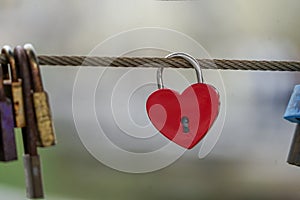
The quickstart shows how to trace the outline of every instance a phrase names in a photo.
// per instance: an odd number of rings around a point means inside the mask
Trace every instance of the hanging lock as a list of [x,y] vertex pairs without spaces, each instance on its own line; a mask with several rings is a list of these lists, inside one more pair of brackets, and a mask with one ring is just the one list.
[[19,77],[18,79],[18,74],[14,57],[12,49],[8,46],[4,46],[2,49],[2,54],[4,54],[8,60],[9,64],[7,65],[3,65],[3,71],[5,71],[7,76],[6,77],[3,82],[4,84],[5,91],[9,98],[11,98],[13,102],[14,116],[15,127],[20,128],[25,127],[26,123],[25,122],[24,105],[23,102],[22,85],[22,81]]
[[39,135],[38,136],[37,146],[44,147],[52,146],[56,144],[56,140],[51,114],[48,97],[48,94],[44,90],[38,62],[34,48],[31,44],[25,44],[24,48],[26,52],[30,67],[31,74],[33,87],[33,100],[37,125]]
[[13,111],[11,101],[8,97],[7,99],[5,92],[3,82],[3,74],[2,69],[3,65],[1,65],[0,72],[0,161],[6,161],[4,162],[17,160],[17,154],[15,138],[14,129],[14,122]]
[[42,198],[44,197],[42,176],[40,158],[38,154],[37,147],[37,129],[34,112],[33,105],[31,86],[31,79],[29,71],[29,65],[25,50],[21,46],[17,46],[14,50],[14,54],[17,65],[20,71],[20,76],[23,81],[22,83],[24,100],[24,104],[26,120],[26,126],[22,130],[24,149],[24,154],[23,158],[24,162],[24,168],[26,181],[26,185],[27,197],[31,199],[34,198]]
[[189,55],[184,53],[174,53],[167,56],[167,58],[181,58],[191,64],[196,70],[198,83],[192,85],[185,89],[181,95],[176,91],[164,88],[162,77],[163,68],[158,69],[157,74],[158,90],[151,94],[147,100],[146,105],[147,113],[152,123],[156,128],[159,131],[170,140],[183,147],[189,149],[193,148],[207,133],[213,124],[218,115],[220,103],[218,91],[213,86],[203,83],[202,72],[199,64],[196,59]]
[[292,141],[288,157],[287,162],[292,165],[300,166],[300,85],[296,85],[294,88],[293,92],[290,99],[286,110],[283,118],[293,123],[297,123],[297,124]]
[[294,88],[293,92],[290,99],[286,110],[284,115],[284,119],[285,119],[291,122],[296,123],[300,123],[300,85],[296,85]]

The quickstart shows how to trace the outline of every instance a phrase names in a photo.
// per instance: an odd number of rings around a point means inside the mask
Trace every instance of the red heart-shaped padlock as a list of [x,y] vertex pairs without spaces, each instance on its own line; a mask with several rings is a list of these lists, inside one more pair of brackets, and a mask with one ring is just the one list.
[[150,95],[146,103],[146,107],[149,118],[155,127],[165,136],[172,141],[185,148],[190,149],[194,147],[206,134],[217,117],[219,110],[219,95],[216,89],[210,85],[201,83],[197,83],[188,87],[182,94],[169,89],[159,89]]

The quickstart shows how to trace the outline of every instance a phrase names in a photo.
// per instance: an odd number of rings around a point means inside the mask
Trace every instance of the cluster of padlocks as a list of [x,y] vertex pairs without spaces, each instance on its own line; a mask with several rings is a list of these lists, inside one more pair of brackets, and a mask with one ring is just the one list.
[[24,163],[26,182],[27,198],[44,198],[42,180],[40,159],[38,154],[37,147],[48,147],[56,144],[56,141],[49,103],[47,94],[44,90],[38,61],[34,49],[29,43],[23,46],[16,46],[13,51],[9,46],[4,46],[1,52],[6,58],[8,64],[2,64],[0,71],[0,161],[7,162],[14,161],[18,159],[15,137],[15,128],[21,128],[24,147]]

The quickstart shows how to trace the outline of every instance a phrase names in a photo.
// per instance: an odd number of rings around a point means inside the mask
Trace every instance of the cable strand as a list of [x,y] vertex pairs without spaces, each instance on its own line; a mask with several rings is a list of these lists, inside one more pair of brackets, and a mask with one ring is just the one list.
[[[182,68],[191,68],[191,66],[188,62],[181,58],[170,58],[148,57],[99,57],[93,56],[89,57],[85,56],[58,56],[40,55],[38,57],[40,65],[59,66],[82,66],[123,67],[149,67]],[[294,61],[268,61],[246,60],[239,60],[205,59],[197,59],[202,69],[210,69],[233,70],[250,70],[273,71],[300,71],[300,62]],[[6,64],[7,62],[5,55],[0,55],[0,64]]]

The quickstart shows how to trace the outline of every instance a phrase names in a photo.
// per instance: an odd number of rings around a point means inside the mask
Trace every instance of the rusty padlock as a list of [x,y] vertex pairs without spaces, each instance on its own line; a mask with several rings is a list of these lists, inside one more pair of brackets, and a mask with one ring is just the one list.
[[37,143],[39,147],[47,147],[52,146],[56,144],[56,138],[53,125],[48,97],[48,94],[44,91],[42,79],[38,62],[33,46],[30,44],[25,44],[24,48],[26,52],[29,63],[31,73],[33,89],[33,99],[35,111],[35,115],[38,129],[38,143]]
[[25,126],[24,104],[23,103],[22,85],[22,81],[19,77],[18,79],[18,74],[12,49],[8,46],[3,46],[1,53],[5,55],[7,59],[9,64],[7,65],[3,65],[3,70],[7,72],[9,79],[4,79],[4,86],[6,94],[11,98],[13,102],[14,114],[14,119],[15,125],[17,128],[21,128]]
[[0,70],[0,161],[4,161],[5,162],[17,160],[17,154],[15,138],[14,127],[14,121],[12,104],[10,99],[6,97],[6,96],[3,83],[3,75],[2,66],[4,65],[1,65]]
[[32,99],[31,83],[31,79],[29,71],[29,63],[24,48],[18,45],[14,50],[14,55],[16,62],[16,64],[20,70],[20,76],[23,80],[22,82],[24,102],[26,125],[22,130],[23,139],[24,147],[24,157],[23,155],[24,162],[24,166],[26,182],[26,189],[28,198],[43,198],[44,196],[43,187],[40,158],[37,151],[36,140],[37,142],[37,127],[35,121],[35,117]]

